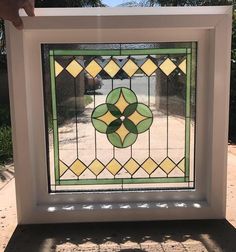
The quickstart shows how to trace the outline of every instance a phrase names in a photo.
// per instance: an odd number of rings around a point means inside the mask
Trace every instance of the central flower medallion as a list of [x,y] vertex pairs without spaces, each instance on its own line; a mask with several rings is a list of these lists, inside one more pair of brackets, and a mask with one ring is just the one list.
[[101,133],[106,134],[108,139],[112,145],[118,148],[125,148],[130,146],[134,144],[139,134],[144,132],[148,130],[151,125],[153,120],[153,116],[152,112],[148,106],[142,103],[139,103],[135,94],[132,90],[123,87],[121,88],[117,88],[113,90],[108,94],[106,99],[106,103],[101,104],[94,109],[92,113],[92,123],[96,130]]

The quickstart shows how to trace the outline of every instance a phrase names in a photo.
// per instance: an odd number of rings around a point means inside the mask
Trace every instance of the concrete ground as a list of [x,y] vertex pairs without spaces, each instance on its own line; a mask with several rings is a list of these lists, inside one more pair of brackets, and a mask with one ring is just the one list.
[[135,222],[117,223],[64,224],[48,225],[30,225],[16,226],[16,219],[15,193],[14,180],[11,166],[3,173],[7,180],[0,182],[0,251],[13,252],[67,252],[71,251],[110,252],[129,252],[148,251],[153,252],[157,251],[174,252],[186,251],[197,252],[210,251],[221,252],[236,252],[236,169],[236,146],[229,146],[228,159],[227,211],[227,215],[225,220],[208,220],[184,221]]

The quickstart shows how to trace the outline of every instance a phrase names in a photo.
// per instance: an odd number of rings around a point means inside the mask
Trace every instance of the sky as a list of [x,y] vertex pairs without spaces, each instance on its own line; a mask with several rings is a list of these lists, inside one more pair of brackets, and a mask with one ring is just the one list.
[[125,2],[128,2],[124,0],[102,0],[102,4],[103,3],[109,6],[110,7],[114,7]]

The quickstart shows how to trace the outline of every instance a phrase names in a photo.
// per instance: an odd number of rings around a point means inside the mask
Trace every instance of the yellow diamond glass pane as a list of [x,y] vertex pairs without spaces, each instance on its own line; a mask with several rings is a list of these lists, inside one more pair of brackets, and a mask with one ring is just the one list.
[[80,176],[82,173],[86,168],[86,167],[81,161],[77,159],[71,166],[70,169],[78,176]]
[[100,65],[94,60],[90,62],[86,68],[86,70],[93,78],[97,76],[97,75],[102,69]]
[[178,66],[182,71],[185,75],[186,73],[186,59],[182,61],[182,64],[181,62],[179,66]]
[[115,105],[121,112],[122,113],[123,113],[125,109],[129,104],[125,99],[123,95],[123,93],[121,93],[120,97],[116,104]]
[[183,159],[178,165],[179,168],[184,172],[185,172],[185,160]]
[[66,69],[74,78],[78,76],[78,75],[83,69],[83,67],[75,60],[73,60],[66,68]]
[[129,133],[129,132],[126,128],[123,123],[122,124],[118,130],[116,132],[120,137],[122,141],[123,142],[125,138]]
[[89,168],[96,176],[104,169],[104,165],[98,160],[97,159],[95,160],[90,164]]
[[122,69],[127,73],[129,77],[132,77],[135,72],[137,71],[138,67],[133,61],[129,59],[123,67]]
[[59,168],[60,176],[62,176],[68,168],[64,163],[60,161],[59,164]]
[[113,60],[110,60],[108,64],[104,67],[104,69],[112,78],[116,75],[120,68]]
[[174,162],[168,158],[166,158],[160,165],[160,166],[167,174],[171,172],[174,168],[176,166]]
[[156,64],[154,64],[152,60],[148,59],[141,67],[141,68],[145,74],[149,76],[152,75],[157,68]]
[[128,117],[132,122],[136,125],[142,121],[143,120],[147,118],[141,115],[136,111]]
[[56,78],[63,70],[63,68],[56,60],[55,62],[55,74]]
[[121,166],[119,162],[117,160],[113,159],[112,159],[111,163],[110,161],[106,168],[114,175],[116,175],[116,173],[120,170]]
[[139,167],[139,165],[132,157],[124,166],[127,171],[132,175],[136,172]]
[[149,158],[142,164],[142,168],[149,174],[151,174],[157,167],[158,166],[156,162],[155,162],[150,158]]
[[169,75],[175,70],[176,66],[168,57],[160,66],[160,68],[167,76]]
[[104,122],[108,125],[113,121],[117,119],[117,118],[110,113],[110,111],[107,112],[107,113],[102,116],[98,118],[96,118]]

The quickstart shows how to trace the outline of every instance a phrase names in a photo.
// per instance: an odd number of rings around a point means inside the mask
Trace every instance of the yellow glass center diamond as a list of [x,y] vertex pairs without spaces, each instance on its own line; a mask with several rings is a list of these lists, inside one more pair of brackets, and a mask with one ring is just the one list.
[[171,172],[174,168],[176,165],[174,162],[167,157],[160,165],[160,166],[167,174]]
[[148,117],[145,117],[140,114],[136,111],[135,112],[131,114],[128,118],[129,119],[136,125],[137,125],[143,120],[147,118]]
[[145,61],[145,62],[141,67],[141,68],[146,75],[148,76],[152,75],[157,68],[156,64],[154,64],[152,60],[149,59]]
[[110,76],[112,78],[116,75],[120,68],[114,61],[115,60],[110,60],[108,64],[104,67],[104,69]]
[[86,167],[81,161],[77,159],[70,167],[70,171],[71,170],[78,176],[80,176],[86,168]]
[[149,174],[150,174],[156,169],[158,165],[154,160],[149,157],[142,165],[142,168]]
[[110,111],[107,112],[107,113],[102,116],[97,118],[98,119],[104,122],[108,125],[112,122],[117,119],[117,118],[110,113]]
[[56,77],[63,71],[63,67],[56,61],[55,62],[55,77]]
[[160,68],[167,76],[169,75],[175,70],[176,66],[168,57],[160,66]]
[[115,159],[113,159],[108,163],[106,168],[115,176],[118,171],[120,170],[121,166],[121,164]]
[[67,71],[75,78],[77,77],[79,73],[83,70],[83,67],[75,60],[73,60],[66,68]]
[[135,72],[137,71],[138,67],[133,61],[129,59],[125,64],[122,69],[127,73],[129,77],[132,77]]
[[132,157],[124,166],[127,171],[132,175],[136,172],[139,167],[139,165]]
[[123,144],[125,138],[129,133],[129,132],[126,128],[123,123],[122,123],[120,127],[116,132],[120,137]]
[[94,60],[90,62],[86,68],[86,71],[94,78],[96,77],[98,73],[102,70],[101,66]]
[[95,159],[89,166],[89,169],[97,176],[104,168],[104,166],[99,160]]
[[121,113],[123,113],[125,109],[129,104],[129,102],[128,104],[124,97],[122,91],[118,101],[116,102],[115,106],[119,109]]

